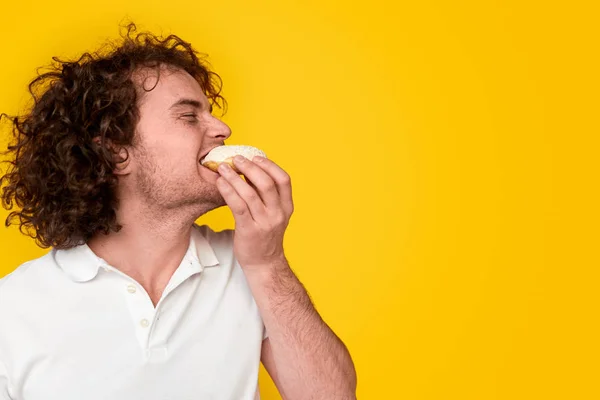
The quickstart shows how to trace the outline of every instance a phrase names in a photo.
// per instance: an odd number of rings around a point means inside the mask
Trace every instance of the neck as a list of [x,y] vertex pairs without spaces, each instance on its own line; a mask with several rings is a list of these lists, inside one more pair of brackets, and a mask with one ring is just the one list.
[[94,236],[87,244],[94,253],[105,260],[108,264],[130,276],[143,286],[153,299],[159,298],[171,277],[180,264],[189,246],[191,230],[195,220],[199,217],[198,210],[192,211],[183,207],[176,209],[164,210],[152,209],[147,205],[138,203],[133,205],[131,201],[121,203],[117,211],[117,220],[123,228],[118,232],[111,232],[107,235],[101,234]]

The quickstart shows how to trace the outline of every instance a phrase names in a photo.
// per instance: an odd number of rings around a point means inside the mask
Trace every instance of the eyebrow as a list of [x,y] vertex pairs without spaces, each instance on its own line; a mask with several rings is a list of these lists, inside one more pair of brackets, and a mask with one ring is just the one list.
[[[202,109],[202,104],[200,101],[188,98],[181,98],[176,102],[169,107],[169,109],[177,108],[178,107],[188,105],[198,109]],[[209,109],[212,113],[213,108],[212,104],[209,104]]]

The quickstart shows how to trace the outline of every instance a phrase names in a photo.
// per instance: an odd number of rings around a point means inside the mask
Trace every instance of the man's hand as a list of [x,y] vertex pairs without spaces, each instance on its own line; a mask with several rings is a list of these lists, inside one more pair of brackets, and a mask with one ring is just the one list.
[[271,160],[261,157],[254,157],[252,161],[238,155],[234,159],[235,166],[245,176],[246,180],[242,179],[230,166],[225,163],[221,164],[218,170],[221,176],[217,180],[217,186],[225,201],[232,211],[235,220],[234,251],[237,260],[244,269],[250,270],[268,265],[276,266],[286,262],[283,247],[283,238],[293,211],[293,203],[290,176]]
[[322,319],[314,307],[308,294],[291,269],[284,256],[283,237],[293,210],[290,178],[287,173],[270,160],[255,156],[252,161],[235,159],[234,164],[246,178],[247,182],[228,166],[219,168],[218,188],[234,215],[236,226],[234,237],[234,253],[243,269],[262,317],[268,336],[262,357],[262,361],[283,396],[288,399],[356,399],[356,372],[350,354],[344,344]]

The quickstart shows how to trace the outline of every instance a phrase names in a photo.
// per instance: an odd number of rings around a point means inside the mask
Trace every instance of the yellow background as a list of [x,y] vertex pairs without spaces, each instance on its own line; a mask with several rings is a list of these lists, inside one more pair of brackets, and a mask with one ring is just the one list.
[[[285,240],[290,261],[316,302],[319,311],[350,348],[358,369],[360,399],[599,399],[598,244],[598,108],[598,12],[588,2],[496,1],[208,1],[39,1],[3,3],[1,16],[0,111],[15,113],[25,100],[25,85],[52,56],[74,57],[117,35],[119,22],[127,16],[145,29],[179,35],[210,56],[214,68],[223,76],[230,111],[224,118],[234,132],[229,144],[252,144],[261,148],[291,174],[297,209]],[[44,252],[13,229],[0,229],[0,276]],[[227,209],[221,209],[198,220],[219,229],[234,226]],[[279,399],[264,370],[260,378],[264,399]]]

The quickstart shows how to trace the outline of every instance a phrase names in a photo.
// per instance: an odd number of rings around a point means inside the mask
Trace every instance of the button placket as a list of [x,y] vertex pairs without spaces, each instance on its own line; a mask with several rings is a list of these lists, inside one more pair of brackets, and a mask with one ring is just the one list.
[[149,342],[149,338],[152,333],[152,329],[155,317],[155,309],[149,297],[143,288],[142,288],[135,282],[130,280],[125,286],[124,293],[126,301],[128,305],[131,316],[135,325],[135,333],[139,343],[142,348],[146,349]]
[[155,308],[150,298],[145,289],[129,276],[123,275],[126,280],[123,291],[134,325],[135,333],[139,343],[144,351],[151,350],[155,348],[159,349],[159,353],[166,351],[164,334],[158,333],[160,337],[155,337],[155,329],[158,322],[162,304],[173,291],[191,276],[202,272],[202,266],[196,261],[195,263],[186,257],[186,258],[175,272],[166,287],[160,300]]

